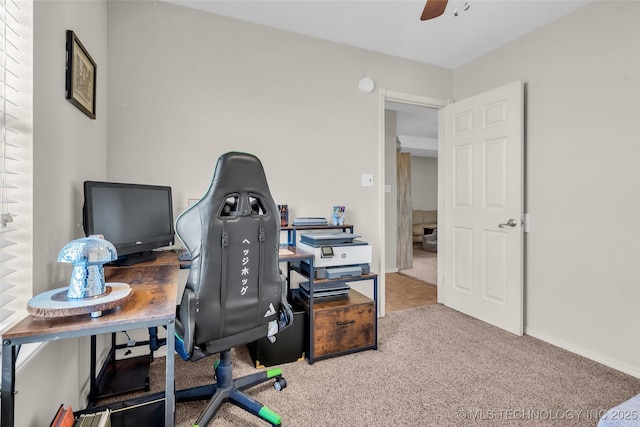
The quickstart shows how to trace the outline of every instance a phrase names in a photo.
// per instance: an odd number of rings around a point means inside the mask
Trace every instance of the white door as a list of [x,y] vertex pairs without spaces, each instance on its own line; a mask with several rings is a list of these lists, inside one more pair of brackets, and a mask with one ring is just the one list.
[[518,335],[523,334],[523,132],[523,84],[519,81],[444,107],[441,113],[443,148],[440,168],[444,171],[442,193],[443,221],[439,221],[439,251],[443,251],[443,299],[445,305]]

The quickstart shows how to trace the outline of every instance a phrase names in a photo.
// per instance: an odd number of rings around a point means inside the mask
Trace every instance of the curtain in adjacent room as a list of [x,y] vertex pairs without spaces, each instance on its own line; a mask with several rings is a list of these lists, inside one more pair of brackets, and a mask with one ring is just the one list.
[[397,197],[397,212],[398,232],[397,243],[398,247],[397,258],[398,270],[408,269],[413,267],[412,217],[411,169],[411,157],[410,153],[397,152],[397,186],[398,190]]

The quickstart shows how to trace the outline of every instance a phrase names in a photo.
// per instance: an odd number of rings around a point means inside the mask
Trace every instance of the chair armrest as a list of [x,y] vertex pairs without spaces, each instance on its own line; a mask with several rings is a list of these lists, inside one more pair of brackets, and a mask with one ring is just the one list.
[[187,288],[184,291],[181,303],[177,310],[177,314],[175,328],[176,339],[178,340],[176,343],[176,349],[183,359],[188,360],[191,356],[193,352],[194,342],[196,305],[196,297],[192,290]]
[[282,296],[281,300],[281,304],[278,321],[278,332],[284,329],[292,324],[294,317],[292,308],[287,299],[288,289],[288,285],[286,277],[282,273],[280,270],[281,290],[281,294]]

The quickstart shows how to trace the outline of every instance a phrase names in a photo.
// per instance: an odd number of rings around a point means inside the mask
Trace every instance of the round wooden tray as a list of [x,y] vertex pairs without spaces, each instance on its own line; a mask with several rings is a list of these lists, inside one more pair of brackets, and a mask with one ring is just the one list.
[[129,284],[117,282],[106,283],[106,291],[103,295],[79,299],[67,298],[68,287],[54,289],[35,296],[29,301],[27,309],[29,314],[38,317],[62,317],[89,314],[93,317],[97,317],[101,315],[103,311],[109,310],[125,304],[131,296],[131,288]]

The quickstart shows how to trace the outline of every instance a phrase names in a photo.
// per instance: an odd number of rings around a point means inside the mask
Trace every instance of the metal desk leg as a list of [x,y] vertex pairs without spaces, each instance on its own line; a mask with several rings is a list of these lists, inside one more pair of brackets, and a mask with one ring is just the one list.
[[378,350],[378,300],[379,302],[378,293],[378,274],[373,279],[373,286],[374,308],[374,318],[375,328],[374,345],[374,349]]
[[98,396],[97,387],[96,361],[97,359],[97,340],[95,335],[91,335],[90,340],[90,381],[89,404],[92,405],[97,401],[97,394]]
[[165,427],[174,427],[175,411],[175,392],[174,369],[175,337],[175,320],[170,320],[166,327],[167,338],[166,341],[166,373],[165,396]]
[[308,332],[309,342],[309,356],[308,363],[312,365],[314,361],[315,345],[314,346],[315,339],[313,339],[314,335],[315,315],[314,308],[313,283],[316,276],[314,258],[309,261],[310,268],[309,266],[309,328]]
[[12,345],[11,341],[5,340],[3,341],[2,360],[2,374],[1,399],[1,404],[0,408],[1,414],[0,425],[3,427],[13,427],[14,423],[15,399],[14,401],[15,381],[16,346]]

